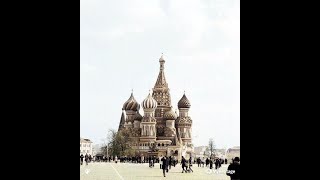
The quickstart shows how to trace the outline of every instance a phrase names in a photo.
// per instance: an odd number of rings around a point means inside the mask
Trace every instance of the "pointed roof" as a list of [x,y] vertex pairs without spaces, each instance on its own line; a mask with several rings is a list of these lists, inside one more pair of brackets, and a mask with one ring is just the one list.
[[123,108],[125,110],[130,110],[137,111],[138,109],[139,104],[138,103],[135,99],[133,95],[133,91],[131,94],[131,95],[128,100],[124,103]]
[[179,100],[178,104],[178,108],[190,108],[191,105],[190,102],[186,96],[185,93],[184,94],[180,100]]
[[156,109],[157,107],[157,101],[151,96],[150,91],[148,95],[143,101],[142,104],[143,109]]
[[159,60],[160,64],[160,71],[155,85],[154,88],[164,88],[162,87],[168,88],[168,84],[167,84],[164,72],[164,65],[165,61],[163,57],[163,53]]

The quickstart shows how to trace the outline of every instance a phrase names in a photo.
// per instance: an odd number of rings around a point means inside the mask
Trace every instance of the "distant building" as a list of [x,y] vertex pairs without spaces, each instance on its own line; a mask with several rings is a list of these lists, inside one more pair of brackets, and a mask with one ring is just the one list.
[[226,153],[226,157],[229,161],[229,162],[231,162],[230,160],[233,158],[238,157],[240,157],[240,146],[236,146],[232,148],[229,148]]
[[83,155],[88,154],[93,155],[93,149],[92,144],[93,142],[91,140],[82,138],[80,136],[80,155],[83,154]]
[[203,158],[206,154],[206,152],[207,146],[201,146],[197,147],[194,147],[194,149],[195,157],[198,158],[198,157]]
[[[202,158],[205,157],[205,158],[210,157],[211,153],[207,148],[209,147],[207,146],[198,146],[200,147],[195,147],[194,150],[195,156],[198,157]],[[224,158],[225,158],[226,152],[226,150],[224,149],[215,149],[213,154],[214,154],[215,157]]]

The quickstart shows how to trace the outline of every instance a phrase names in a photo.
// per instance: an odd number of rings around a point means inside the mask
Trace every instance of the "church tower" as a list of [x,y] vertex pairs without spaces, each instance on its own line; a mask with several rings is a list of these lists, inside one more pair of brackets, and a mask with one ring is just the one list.
[[166,121],[165,122],[164,114],[171,109],[171,102],[170,89],[168,88],[168,84],[165,77],[164,70],[164,66],[165,62],[164,58],[162,53],[162,55],[159,60],[160,66],[160,72],[159,72],[157,80],[154,86],[153,91],[152,97],[156,100],[157,104],[157,107],[155,111],[155,117],[157,120],[157,132],[158,136],[163,137],[165,136]]
[[124,126],[127,129],[129,129],[133,127],[134,122],[134,118],[136,114],[139,109],[139,105],[135,99],[132,91],[131,95],[128,100],[124,103],[123,108],[124,111],[125,109],[126,116]]
[[141,134],[140,141],[143,142],[152,143],[156,141],[156,135],[157,137],[156,130],[156,120],[154,117],[154,112],[157,107],[157,103],[155,99],[152,97],[150,93],[149,94],[146,99],[144,99],[142,103],[142,107],[144,111],[144,115],[142,119],[140,124],[141,128]]
[[179,112],[179,116],[176,121],[176,125],[178,137],[181,138],[183,144],[185,145],[189,143],[191,143],[192,137],[192,120],[190,116],[188,115],[189,109],[191,106],[190,102],[186,96],[185,94],[184,94],[178,103]]

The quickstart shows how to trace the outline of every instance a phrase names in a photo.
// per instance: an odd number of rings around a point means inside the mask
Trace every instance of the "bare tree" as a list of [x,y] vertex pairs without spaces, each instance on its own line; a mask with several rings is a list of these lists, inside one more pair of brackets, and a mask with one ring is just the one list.
[[210,153],[210,157],[214,157],[215,155],[215,150],[216,148],[213,138],[210,138],[209,141],[208,150]]
[[130,156],[135,153],[133,151],[133,150],[130,146],[130,144],[129,133],[125,130],[118,131],[118,132],[112,129],[110,130],[109,130],[107,139],[108,141],[107,145],[103,147],[105,156],[107,154],[114,156]]

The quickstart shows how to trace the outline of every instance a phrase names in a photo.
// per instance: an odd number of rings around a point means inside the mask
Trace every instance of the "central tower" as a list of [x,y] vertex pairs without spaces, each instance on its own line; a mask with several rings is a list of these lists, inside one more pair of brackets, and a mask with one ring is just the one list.
[[156,82],[154,86],[152,96],[157,102],[157,107],[155,111],[155,117],[157,121],[157,134],[160,138],[165,136],[164,131],[166,126],[166,122],[164,116],[165,113],[171,109],[171,102],[170,89],[168,88],[168,84],[165,77],[164,70],[164,66],[165,62],[164,58],[162,53],[162,55],[159,60],[160,64],[160,71]]

